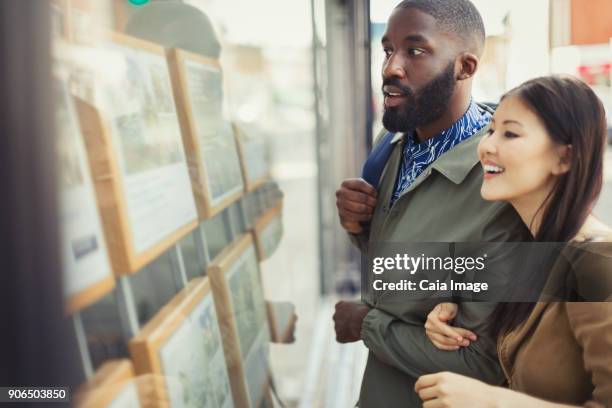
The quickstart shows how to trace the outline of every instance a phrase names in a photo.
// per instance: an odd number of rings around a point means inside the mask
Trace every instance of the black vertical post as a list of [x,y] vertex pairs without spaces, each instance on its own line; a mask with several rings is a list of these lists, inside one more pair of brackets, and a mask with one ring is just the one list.
[[0,386],[73,386],[79,359],[71,348],[74,342],[69,320],[64,316],[57,211],[57,191],[55,173],[55,135],[51,73],[50,7],[47,1],[2,0],[0,7],[0,100],[0,270]]

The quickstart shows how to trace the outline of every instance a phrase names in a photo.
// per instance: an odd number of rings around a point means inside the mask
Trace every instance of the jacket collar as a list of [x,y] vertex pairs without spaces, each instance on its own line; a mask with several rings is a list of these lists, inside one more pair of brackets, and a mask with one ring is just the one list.
[[394,137],[391,139],[390,143],[393,144],[394,144],[399,141],[403,139],[405,133],[401,132],[397,133],[396,133]]
[[[479,162],[477,151],[477,145],[488,129],[489,124],[472,136],[460,143],[450,150],[443,154],[430,165],[430,166],[455,184],[461,184],[470,172]],[[394,144],[403,139],[405,133],[397,133],[389,143]]]

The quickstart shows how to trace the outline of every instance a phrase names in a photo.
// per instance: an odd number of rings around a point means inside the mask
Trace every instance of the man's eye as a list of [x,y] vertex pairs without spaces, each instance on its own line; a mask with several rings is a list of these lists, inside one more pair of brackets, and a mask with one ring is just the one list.
[[384,48],[383,51],[386,57],[389,58],[392,53],[392,51],[390,49],[386,48]]
[[409,49],[408,50],[408,54],[412,56],[417,56],[423,54],[424,52],[423,50],[415,48],[411,48]]

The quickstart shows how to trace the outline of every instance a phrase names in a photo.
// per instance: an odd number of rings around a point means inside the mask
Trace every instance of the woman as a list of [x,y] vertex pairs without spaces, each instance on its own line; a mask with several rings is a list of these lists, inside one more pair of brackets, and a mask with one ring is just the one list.
[[[526,82],[504,96],[495,114],[489,133],[479,143],[478,154],[485,173],[481,193],[485,200],[507,200],[516,210],[537,242],[569,242],[612,241],[611,230],[590,213],[602,187],[606,129],[604,109],[601,102],[587,85],[571,77],[543,77]],[[584,405],[590,407],[612,407],[612,303],[541,303],[500,303],[492,314],[490,330],[498,340],[498,356],[510,389],[492,386],[470,378],[451,373],[438,373],[420,377],[415,387],[426,407],[562,407]],[[437,306],[428,317],[425,331],[437,348],[455,350],[477,340],[474,333],[447,325],[457,312],[457,305],[446,303]],[[604,264],[603,284],[609,285],[612,273],[612,253],[597,254]]]

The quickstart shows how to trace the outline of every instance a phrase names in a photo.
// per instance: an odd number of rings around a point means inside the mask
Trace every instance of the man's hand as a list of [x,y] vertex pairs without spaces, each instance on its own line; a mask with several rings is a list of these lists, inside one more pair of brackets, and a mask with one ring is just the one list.
[[376,189],[364,180],[355,178],[344,180],[337,192],[336,191],[338,213],[342,227],[348,232],[355,234],[361,233],[362,229],[360,222],[367,222],[371,220],[373,212],[377,202],[377,193]]
[[333,319],[335,324],[336,340],[341,343],[355,342],[361,340],[361,332],[363,319],[369,311],[371,307],[359,302],[354,302],[340,301],[335,306],[335,312]]

